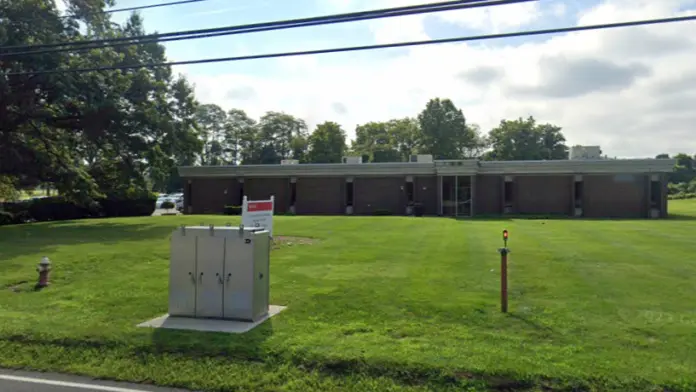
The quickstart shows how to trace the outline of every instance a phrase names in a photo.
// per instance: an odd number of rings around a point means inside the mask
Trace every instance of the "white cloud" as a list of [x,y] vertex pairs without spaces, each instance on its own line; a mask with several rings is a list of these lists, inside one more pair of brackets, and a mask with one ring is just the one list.
[[542,15],[542,11],[539,2],[531,2],[527,3],[519,3],[501,6],[467,9],[439,14],[438,16],[446,21],[458,24],[467,27],[479,30],[488,30],[494,32],[500,32],[514,28],[518,28],[529,24],[539,19]]
[[[415,116],[431,97],[449,97],[462,108],[468,120],[488,130],[505,118],[534,116],[540,121],[547,121],[562,126],[570,144],[600,144],[609,155],[629,157],[651,156],[661,152],[696,152],[696,140],[693,136],[696,126],[696,91],[696,21],[677,24],[578,33],[539,39],[521,45],[481,44],[474,45],[458,44],[409,48],[408,54],[367,61],[355,54],[336,54],[330,63],[323,57],[272,60],[276,71],[262,76],[234,72],[234,63],[229,66],[229,74],[211,77],[194,73],[196,68],[186,68],[201,101],[217,103],[226,108],[238,107],[256,117],[268,110],[282,110],[304,118],[311,124],[329,120],[340,122],[352,137],[356,124],[405,116]],[[677,15],[679,8],[692,3],[678,0],[609,0],[580,14],[579,24],[592,24]],[[551,16],[569,12],[552,5],[545,8],[529,5],[509,14],[502,10],[477,21],[471,17],[447,16],[470,27],[493,31],[499,28],[519,27],[544,15]],[[372,23],[370,28],[376,43],[428,38],[421,19],[413,17]],[[391,6],[403,1],[383,0]],[[350,1],[344,0],[341,7],[348,7]]]

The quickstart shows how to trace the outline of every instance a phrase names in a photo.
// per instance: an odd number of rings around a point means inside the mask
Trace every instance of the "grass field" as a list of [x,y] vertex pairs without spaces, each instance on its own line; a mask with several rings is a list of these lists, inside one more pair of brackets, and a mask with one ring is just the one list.
[[[312,244],[286,244],[273,252],[271,264],[271,303],[288,306],[287,310],[246,335],[224,335],[134,328],[136,324],[167,312],[168,236],[180,224],[235,223],[234,218],[219,216],[170,217],[94,220],[0,227],[0,366],[51,370],[209,390],[300,391],[359,390],[392,391],[461,390],[658,390],[660,386],[683,391],[696,389],[696,304],[693,293],[696,286],[696,240],[696,200],[669,202],[674,219],[655,221],[529,220],[460,220],[429,218],[372,217],[276,217],[276,234],[316,239]],[[502,228],[510,230],[510,314],[499,313],[499,248]],[[44,254],[54,260],[53,286],[41,292],[32,291],[36,265]]]

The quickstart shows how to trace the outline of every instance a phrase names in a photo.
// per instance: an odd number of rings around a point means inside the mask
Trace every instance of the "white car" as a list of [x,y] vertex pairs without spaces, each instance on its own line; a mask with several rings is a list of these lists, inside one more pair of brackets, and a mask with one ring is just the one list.
[[168,195],[162,195],[157,198],[157,199],[155,207],[158,209],[160,209],[162,208],[162,204],[167,201],[171,201],[174,202],[174,199],[172,198]]
[[179,210],[183,210],[184,200],[183,193],[175,193],[171,194],[167,194],[161,195],[157,198],[156,205],[156,209],[161,209],[162,205],[165,201],[169,201],[175,204],[175,209]]

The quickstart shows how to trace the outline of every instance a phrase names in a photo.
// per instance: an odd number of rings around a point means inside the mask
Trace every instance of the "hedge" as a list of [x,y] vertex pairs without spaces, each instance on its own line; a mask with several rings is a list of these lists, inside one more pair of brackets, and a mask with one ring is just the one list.
[[696,193],[675,193],[677,194],[672,194],[668,195],[668,199],[671,200],[691,199],[692,199],[696,198]]
[[81,206],[69,201],[62,197],[56,196],[17,202],[0,204],[0,225],[15,224],[30,222],[55,221],[83,219],[87,218],[110,217],[148,216],[154,212],[156,200],[155,196],[131,199],[111,197],[96,200],[92,206]]

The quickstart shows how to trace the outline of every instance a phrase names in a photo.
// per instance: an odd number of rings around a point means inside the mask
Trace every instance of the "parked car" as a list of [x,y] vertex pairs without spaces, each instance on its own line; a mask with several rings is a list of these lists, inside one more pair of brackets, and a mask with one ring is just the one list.
[[162,208],[162,203],[164,203],[166,201],[170,201],[175,202],[175,200],[168,195],[161,195],[157,198],[155,208],[158,209]]

